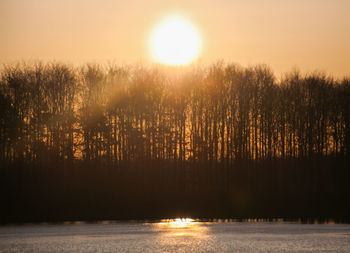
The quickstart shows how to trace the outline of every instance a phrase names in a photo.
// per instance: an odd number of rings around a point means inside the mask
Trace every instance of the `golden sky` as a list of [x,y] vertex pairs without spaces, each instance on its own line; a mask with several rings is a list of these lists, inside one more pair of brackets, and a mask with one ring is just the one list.
[[262,63],[270,65],[278,74],[296,67],[303,71],[321,70],[337,76],[350,75],[350,0],[150,0],[146,1],[135,0],[0,0],[0,63],[6,63],[21,60],[55,60],[76,63],[113,61],[117,63],[151,62],[148,40],[154,28],[165,16],[178,13],[184,16],[196,27],[202,37],[201,62],[208,63],[218,60],[223,60],[238,63],[244,66]]

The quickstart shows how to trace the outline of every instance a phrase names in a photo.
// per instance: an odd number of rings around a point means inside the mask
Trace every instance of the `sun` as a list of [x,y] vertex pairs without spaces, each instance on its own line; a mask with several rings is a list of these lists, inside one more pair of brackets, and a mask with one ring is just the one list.
[[153,55],[156,61],[166,64],[171,65],[184,65],[188,64],[194,60],[198,56],[200,49],[200,37],[195,27],[189,22],[185,18],[178,16],[173,16],[166,19],[157,26],[154,31],[151,37],[151,47]]

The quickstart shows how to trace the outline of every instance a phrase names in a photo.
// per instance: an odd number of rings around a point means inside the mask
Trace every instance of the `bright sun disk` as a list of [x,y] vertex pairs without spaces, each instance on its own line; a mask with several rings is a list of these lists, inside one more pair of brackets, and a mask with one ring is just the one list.
[[153,54],[157,61],[165,64],[174,65],[184,65],[189,63],[195,59],[198,55],[200,48],[200,38],[197,31],[193,25],[192,25],[183,18],[179,17],[172,17],[167,19],[158,25],[155,30],[152,36],[151,46]]

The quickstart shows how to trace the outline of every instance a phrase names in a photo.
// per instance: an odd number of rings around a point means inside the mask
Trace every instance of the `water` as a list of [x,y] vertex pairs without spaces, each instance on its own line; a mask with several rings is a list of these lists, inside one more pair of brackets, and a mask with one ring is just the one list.
[[9,225],[0,227],[0,252],[192,252],[327,252],[350,252],[350,225],[342,224],[320,224],[272,223],[257,222],[259,223],[239,222],[218,223],[212,222],[198,222],[190,220],[179,220],[150,223],[123,222],[112,223],[108,222],[91,224],[82,223],[66,224]]

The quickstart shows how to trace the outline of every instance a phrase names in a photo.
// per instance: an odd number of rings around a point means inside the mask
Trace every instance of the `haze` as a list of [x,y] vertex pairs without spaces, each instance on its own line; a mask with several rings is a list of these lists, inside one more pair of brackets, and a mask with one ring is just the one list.
[[67,0],[56,1],[52,0],[0,0],[0,63],[10,63],[22,60],[55,60],[76,63],[113,61],[118,63],[151,62],[151,57],[148,42],[151,31],[164,16],[175,13],[182,13],[196,26],[202,37],[203,45],[200,57],[201,62],[209,63],[218,60],[232,61],[246,66],[252,64],[267,63],[278,73],[286,72],[296,67],[306,72],[316,70],[326,71],[336,76],[345,76],[350,74],[350,20],[349,15],[350,1],[346,0],[267,0],[263,1],[253,0],[238,0],[234,1],[224,0],[211,1],[207,0],[152,0],[148,1],[132,0],[127,1]]

